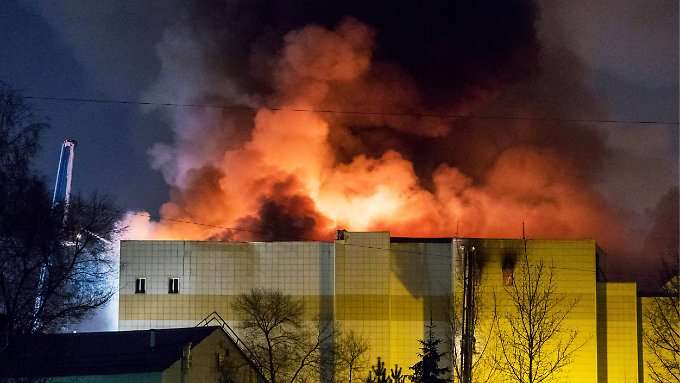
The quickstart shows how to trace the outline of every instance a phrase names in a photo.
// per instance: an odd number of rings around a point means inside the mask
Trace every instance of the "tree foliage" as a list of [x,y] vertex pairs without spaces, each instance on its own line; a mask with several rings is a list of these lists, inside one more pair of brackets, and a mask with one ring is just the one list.
[[107,279],[113,273],[108,244],[93,235],[110,240],[120,231],[116,223],[121,215],[106,198],[93,197],[89,199],[73,197],[68,207],[68,216],[64,219],[64,206],[52,207],[50,192],[44,180],[33,173],[31,166],[39,148],[40,133],[47,126],[38,122],[20,94],[0,83],[0,309],[7,317],[9,331],[13,333],[30,333],[56,331],[65,323],[82,319],[107,302],[114,293]]
[[665,383],[680,382],[680,277],[674,276],[664,287],[663,295],[652,298],[649,306],[645,312],[646,323],[644,335],[644,342],[652,354],[647,363],[651,379],[658,383]]
[[449,369],[439,367],[439,362],[444,353],[439,353],[438,348],[442,341],[441,339],[435,337],[433,333],[434,326],[431,319],[427,327],[428,331],[428,335],[427,339],[419,340],[421,346],[419,356],[420,360],[414,365],[409,368],[414,371],[409,380],[415,383],[444,383],[448,381],[443,376],[449,373]]
[[369,373],[365,381],[367,383],[404,383],[407,377],[407,376],[402,374],[402,368],[395,364],[395,366],[389,371],[389,375],[384,363],[379,356],[377,359],[376,365],[371,366]]
[[328,369],[328,354],[333,352],[328,348],[335,329],[330,321],[317,320],[317,326],[311,328],[304,323],[302,301],[277,291],[269,291],[254,289],[248,293],[239,295],[231,307],[239,314],[241,321],[240,327],[244,333],[244,340],[258,362],[264,370],[265,374],[271,383],[304,381],[311,379],[321,380],[320,374]]
[[351,330],[349,332],[340,336],[337,342],[337,350],[335,356],[335,360],[338,366],[336,374],[336,382],[340,377],[345,378],[350,383],[359,376],[365,370],[367,362],[366,359],[369,347],[367,341]]

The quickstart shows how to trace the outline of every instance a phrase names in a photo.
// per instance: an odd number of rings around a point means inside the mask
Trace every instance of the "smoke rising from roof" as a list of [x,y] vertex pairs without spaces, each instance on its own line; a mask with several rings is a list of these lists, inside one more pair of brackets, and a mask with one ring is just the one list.
[[[178,102],[240,104],[256,110],[176,109],[167,114],[176,136],[172,144],[157,144],[150,152],[153,166],[162,171],[171,189],[171,199],[161,207],[161,218],[207,223],[214,228],[164,220],[145,231],[153,238],[238,239],[330,239],[335,228],[355,230],[389,230],[395,235],[451,236],[458,226],[461,236],[520,236],[523,220],[531,237],[594,237],[614,258],[635,256],[626,239],[638,233],[629,213],[611,204],[596,189],[607,150],[602,132],[586,124],[548,120],[500,119],[444,119],[416,114],[420,111],[448,114],[579,118],[592,119],[606,116],[601,106],[588,93],[580,60],[565,50],[541,50],[535,28],[539,11],[531,1],[512,1],[490,4],[431,2],[419,5],[389,5],[351,1],[330,5],[313,2],[206,1],[190,6],[184,19],[166,31],[156,50],[162,66],[156,82],[147,92],[148,99],[172,99]],[[297,109],[383,112],[387,114],[352,114],[291,111]],[[412,115],[394,116],[392,112],[416,112]]]

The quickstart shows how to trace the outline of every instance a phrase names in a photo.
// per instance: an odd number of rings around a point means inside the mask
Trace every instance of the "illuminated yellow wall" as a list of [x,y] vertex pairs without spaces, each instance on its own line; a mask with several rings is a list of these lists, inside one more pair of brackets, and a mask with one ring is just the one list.
[[[303,300],[306,318],[312,320],[321,316],[331,315],[334,278],[333,269],[332,244],[316,242],[238,243],[191,241],[121,241],[119,320],[119,330],[182,327],[192,327],[215,310],[231,324],[236,324],[231,304],[237,295],[257,288],[280,291]],[[168,278],[180,278],[180,294],[168,294]],[[134,294],[135,278],[146,278],[146,294]]]
[[[318,317],[335,318],[345,331],[353,330],[366,339],[370,346],[370,362],[379,356],[390,367],[397,363],[409,374],[408,367],[416,363],[419,339],[426,337],[426,325],[432,317],[438,338],[448,338],[450,313],[453,308],[452,297],[460,295],[461,245],[474,246],[482,267],[480,294],[481,323],[476,337],[483,340],[494,308],[494,296],[499,313],[512,309],[504,288],[502,266],[508,255],[523,255],[525,241],[504,239],[421,239],[391,238],[388,232],[359,233],[346,231],[343,238],[332,243],[316,242],[233,243],[188,241],[122,241],[121,248],[119,326],[120,330],[193,326],[213,311],[218,311],[231,325],[237,325],[230,305],[237,295],[255,288],[277,290],[303,300],[306,318],[311,321]],[[525,243],[530,262],[542,260],[547,267],[553,266],[558,295],[563,294],[566,300],[578,300],[564,324],[565,329],[578,329],[578,342],[583,345],[561,377],[563,381],[593,382],[612,382],[635,375],[635,351],[623,357],[633,346],[634,332],[628,330],[635,322],[635,285],[628,284],[597,284],[595,241],[589,240],[530,240]],[[167,294],[167,280],[171,277],[180,277],[180,294]],[[147,294],[134,294],[134,280],[141,277],[147,278]],[[449,352],[447,342],[443,342],[441,351]],[[450,353],[442,364],[449,364]],[[495,340],[495,336],[486,334],[486,338]],[[598,359],[598,342],[601,352]]]
[[[577,342],[582,345],[572,362],[559,376],[564,382],[597,382],[597,317],[596,280],[596,250],[594,241],[588,240],[569,241],[563,240],[530,240],[526,242],[529,263],[543,262],[546,268],[553,267],[556,292],[567,301],[576,300],[575,306],[562,325],[565,330],[577,329],[578,333]],[[475,254],[483,260],[483,269],[481,279],[481,301],[486,302],[480,315],[487,323],[492,319],[494,295],[498,312],[498,326],[503,326],[506,322],[502,319],[506,313],[513,315],[513,307],[504,286],[502,267],[505,259],[524,255],[524,240],[514,240],[486,239],[465,242],[469,246],[474,245],[476,249]],[[493,349],[495,337],[487,334],[479,334],[478,338],[487,338],[491,339],[489,348]],[[482,333],[488,326],[478,330]],[[499,375],[496,381],[502,381]]]
[[[451,260],[451,243],[391,243],[390,273],[391,335],[392,346],[390,352],[391,364],[398,363],[406,369],[417,362],[418,340],[428,337],[426,326],[432,317],[434,335],[441,339],[447,339],[448,321],[447,311],[450,307],[452,271]],[[448,352],[447,344],[442,344],[440,352]]]
[[408,367],[416,363],[419,345],[418,341],[426,336],[426,325],[432,313],[436,336],[443,337],[446,324],[443,314],[451,293],[451,243],[391,243],[389,233],[346,233],[344,239],[335,242],[336,265],[335,316],[344,330],[352,330],[364,337],[370,344],[370,361],[374,362],[377,357],[381,357],[389,368],[398,363],[405,373],[409,373]]
[[639,336],[638,331],[637,302],[637,287],[635,282],[604,282],[598,284],[598,332],[599,382],[603,383],[632,382],[638,382],[639,378],[638,373],[639,362],[638,353]]
[[347,233],[344,241],[336,241],[335,248],[335,266],[336,276],[335,299],[335,317],[346,331],[352,330],[364,338],[369,344],[371,362],[379,355],[389,363],[390,337],[390,329],[389,271],[389,233]]

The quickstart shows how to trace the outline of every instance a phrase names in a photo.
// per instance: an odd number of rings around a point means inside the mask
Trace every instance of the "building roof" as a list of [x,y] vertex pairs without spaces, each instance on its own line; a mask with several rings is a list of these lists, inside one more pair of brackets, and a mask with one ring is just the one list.
[[[137,373],[163,371],[181,358],[183,349],[190,341],[195,346],[216,330],[223,331],[218,327],[197,327],[193,328],[164,329],[137,331],[105,332],[9,336],[7,348],[0,352],[0,377],[45,377]],[[155,338],[155,347],[151,347],[151,337]]]
[[390,242],[393,243],[451,243],[454,238],[452,237],[390,237]]

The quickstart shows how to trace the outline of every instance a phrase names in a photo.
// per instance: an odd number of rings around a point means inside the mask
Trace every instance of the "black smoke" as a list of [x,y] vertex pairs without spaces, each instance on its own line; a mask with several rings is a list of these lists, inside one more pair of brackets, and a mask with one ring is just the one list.
[[375,59],[380,62],[395,63],[427,91],[426,99],[433,104],[463,99],[480,88],[496,89],[499,84],[524,78],[535,71],[539,47],[535,26],[538,13],[537,7],[532,1],[522,0],[469,2],[457,1],[396,2],[390,1],[318,1],[208,0],[193,2],[189,7],[187,20],[197,41],[209,49],[204,50],[214,71],[225,72],[238,79],[244,90],[265,94],[272,83],[270,61],[281,47],[283,34],[311,24],[334,28],[343,18],[352,17],[376,29]]
[[[278,59],[287,33],[313,24],[332,29],[348,17],[367,25],[374,30],[374,46],[370,69],[361,79],[350,84],[333,86],[322,108],[352,111],[379,111],[417,114],[422,112],[469,117],[453,118],[399,116],[372,118],[360,115],[324,115],[332,126],[329,141],[337,162],[347,163],[360,154],[375,158],[392,149],[412,162],[421,186],[431,188],[433,171],[443,164],[458,168],[476,184],[485,185],[489,171],[504,152],[520,147],[554,153],[564,165],[568,178],[595,194],[608,153],[603,134],[594,124],[576,120],[607,119],[606,112],[590,89],[584,64],[576,55],[558,44],[542,46],[536,29],[542,9],[532,1],[437,1],[417,2],[355,1],[333,2],[305,1],[237,1],[205,0],[185,5],[185,17],[180,24],[182,36],[188,35],[200,58],[202,74],[218,80],[192,94],[197,102],[240,104],[252,106],[278,106],[276,83]],[[308,197],[289,192],[275,191],[261,201],[257,214],[241,218],[239,223],[262,233],[261,239],[318,238],[319,220],[324,220]],[[630,232],[641,232],[626,209],[601,198],[603,216],[614,217],[629,232],[615,232],[606,226],[591,234],[611,255],[610,259],[638,259],[636,251],[622,241]],[[236,146],[248,139],[253,123],[234,123],[233,111],[226,110],[200,135],[236,137],[232,140],[210,140],[218,145]],[[631,272],[616,261],[610,269],[619,274]],[[200,185],[209,184],[198,177],[191,180]],[[223,81],[234,88],[225,93]]]
[[270,194],[260,199],[257,214],[240,219],[238,226],[240,233],[235,233],[232,229],[225,234],[237,235],[241,239],[248,238],[252,240],[279,241],[324,240],[329,238],[333,234],[329,232],[320,232],[318,227],[327,227],[327,219],[316,208],[314,202],[308,196],[295,193],[299,188],[294,179],[290,178],[274,185]]

